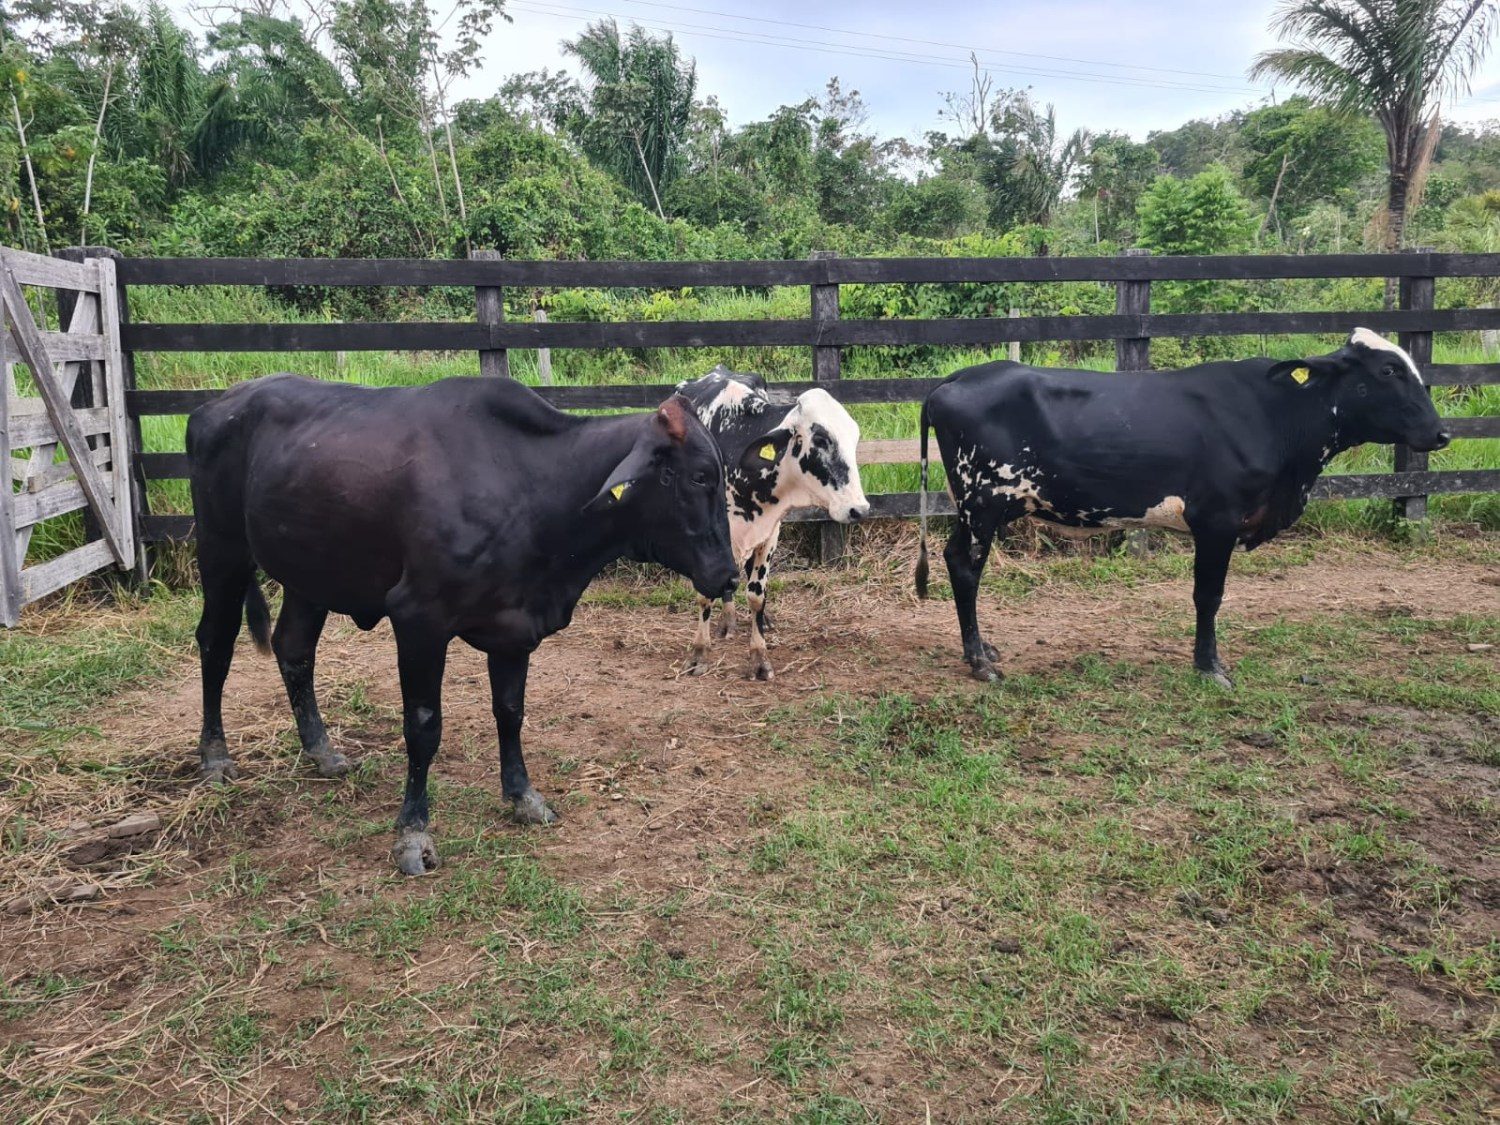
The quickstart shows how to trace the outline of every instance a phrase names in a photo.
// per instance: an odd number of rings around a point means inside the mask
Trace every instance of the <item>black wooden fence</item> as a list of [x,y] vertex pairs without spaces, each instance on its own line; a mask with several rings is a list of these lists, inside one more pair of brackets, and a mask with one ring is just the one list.
[[[1399,337],[1431,385],[1500,384],[1500,364],[1433,365],[1433,333],[1500,330],[1500,308],[1436,309],[1436,278],[1500,277],[1500,256],[1416,252],[1391,255],[1156,257],[1129,251],[1115,258],[842,258],[821,253],[806,261],[689,261],[647,262],[507,261],[478,253],[470,260],[200,259],[121,259],[116,267],[122,285],[473,287],[477,314],[472,322],[261,324],[126,324],[121,335],[127,358],[138,352],[476,351],[485,375],[508,375],[508,349],[775,346],[810,348],[812,382],[777,384],[793,392],[820,385],[845,403],[918,402],[936,379],[841,379],[841,349],[854,346],[933,345],[994,346],[1004,342],[1114,340],[1119,370],[1149,367],[1151,338],[1344,333],[1359,325]],[[503,294],[506,287],[675,288],[805,286],[810,290],[809,317],[797,320],[595,323],[505,322]],[[1114,315],[850,320],[840,318],[839,285],[859,283],[937,284],[1066,281],[1113,284],[1118,296]],[[1400,306],[1393,310],[1152,314],[1151,284],[1160,281],[1371,278],[1400,278]],[[1429,493],[1500,491],[1500,469],[1428,472],[1427,455],[1397,448],[1395,472],[1323,477],[1313,495],[1319,498],[1392,498],[1410,518],[1424,516]],[[561,408],[647,408],[663,400],[670,385],[539,387],[537,391]],[[221,392],[202,390],[132,390],[127,397],[131,417],[184,414]],[[182,478],[188,470],[182,453],[137,453],[141,480]],[[191,516],[145,514],[140,531],[146,541],[191,537]],[[874,517],[905,517],[917,513],[917,493],[871,496]],[[1500,437],[1500,417],[1453,418],[1449,428],[1456,438]],[[825,525],[825,557],[840,550],[837,527]],[[951,511],[946,495],[932,497],[936,514]]]

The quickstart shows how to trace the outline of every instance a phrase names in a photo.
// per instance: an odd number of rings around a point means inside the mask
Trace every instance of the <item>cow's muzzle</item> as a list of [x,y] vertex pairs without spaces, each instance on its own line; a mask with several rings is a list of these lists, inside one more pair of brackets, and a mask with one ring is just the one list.
[[869,516],[870,506],[867,502],[860,505],[851,506],[836,517],[837,522],[844,523],[858,522]]
[[1452,436],[1448,431],[1438,430],[1425,440],[1408,443],[1409,447],[1418,452],[1434,452],[1445,448],[1452,442]]

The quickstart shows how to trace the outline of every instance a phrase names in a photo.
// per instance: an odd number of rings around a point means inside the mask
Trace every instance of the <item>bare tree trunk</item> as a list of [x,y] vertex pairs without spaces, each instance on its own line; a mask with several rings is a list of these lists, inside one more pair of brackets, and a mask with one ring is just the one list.
[[664,210],[659,196],[654,178],[647,162],[638,135],[631,134],[649,186],[659,217],[665,222]]
[[[1392,166],[1389,177],[1386,228],[1384,232],[1384,248],[1387,253],[1398,253],[1402,247],[1404,239],[1409,186],[1408,172],[1406,168]],[[1398,295],[1398,279],[1388,277],[1385,282],[1384,306],[1388,311],[1395,308]]]
[[466,250],[472,249],[468,233],[466,205],[459,168],[457,162],[451,119],[446,109],[443,87],[434,60],[431,64],[440,115],[442,115],[451,170],[453,176],[460,217],[464,230],[464,237]]
[[1274,215],[1279,195],[1289,163],[1289,152],[1284,152],[1280,169],[1269,202],[1268,209],[1257,236],[1257,242],[1266,231]]
[[422,127],[423,137],[428,149],[432,170],[442,212],[445,220],[450,219],[435,147],[432,140],[432,130],[424,99],[419,95],[418,99],[419,113],[419,121]]
[[11,101],[15,123],[26,169],[44,251],[50,255],[50,242],[47,235],[44,216],[24,125],[20,112],[18,100],[12,92]]
[[383,134],[383,127],[378,114],[376,122],[379,152],[392,184],[396,197],[401,204],[417,237],[419,244],[430,245],[414,216],[401,188],[389,158]]
[[86,177],[85,196],[82,209],[83,221],[80,226],[80,244],[87,244],[86,219],[90,212],[92,187],[98,149],[102,138],[102,131],[109,102],[115,65],[111,62],[106,70],[105,84],[99,113],[97,117],[92,146],[87,166]]

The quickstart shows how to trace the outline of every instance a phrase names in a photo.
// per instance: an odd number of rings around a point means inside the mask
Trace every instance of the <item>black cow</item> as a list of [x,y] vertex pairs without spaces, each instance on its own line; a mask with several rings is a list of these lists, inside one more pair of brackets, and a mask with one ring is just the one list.
[[997,651],[980,636],[976,613],[977,588],[994,534],[1023,515],[1087,532],[1126,527],[1158,527],[1190,533],[1194,540],[1195,668],[1226,687],[1233,686],[1217,653],[1215,623],[1231,553],[1237,542],[1252,550],[1298,519],[1317,475],[1336,453],[1363,442],[1401,443],[1418,450],[1438,450],[1450,441],[1414,363],[1402,349],[1366,329],[1356,329],[1342,348],[1328,355],[1281,361],[1264,358],[1206,364],[1180,371],[1112,373],[1034,368],[1005,361],[957,371],[931,392],[921,410],[923,529],[915,584],[924,597],[927,582],[926,501],[929,422],[936,433],[958,518],[944,553],[954,593],[964,652],[975,679],[998,679]]
[[[235,777],[222,726],[221,698],[244,605],[256,643],[277,656],[304,750],[325,777],[347,773],[349,763],[330,745],[313,691],[314,652],[329,611],[347,614],[364,630],[390,617],[397,645],[409,773],[392,856],[403,874],[421,874],[439,863],[428,825],[427,774],[441,736],[441,687],[448,644],[456,636],[487,654],[504,789],[521,823],[550,823],[556,816],[530,784],[520,742],[529,655],[543,638],[565,627],[589,580],[618,557],[656,561],[688,577],[705,598],[733,593],[738,567],[730,552],[721,455],[685,399],[673,395],[654,414],[585,419],[557,411],[527,388],[508,380],[455,378],[418,388],[368,388],[276,375],[239,385],[192,414],[186,431],[205,606],[198,630],[203,682],[202,775],[209,781]],[[285,601],[273,635],[255,575],[257,567],[283,585]]]

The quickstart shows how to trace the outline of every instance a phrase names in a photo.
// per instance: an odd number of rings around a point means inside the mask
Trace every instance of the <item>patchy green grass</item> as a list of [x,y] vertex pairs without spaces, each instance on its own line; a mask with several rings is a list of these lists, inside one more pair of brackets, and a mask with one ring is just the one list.
[[[1227,622],[1240,687],[1226,694],[1172,662],[1076,651],[1024,667],[989,689],[884,651],[857,657],[823,637],[815,651],[855,669],[838,681],[789,676],[760,691],[726,677],[660,727],[682,746],[657,773],[649,751],[666,698],[660,637],[675,636],[691,598],[630,571],[599,586],[580,625],[550,644],[573,647],[566,671],[536,681],[567,701],[532,709],[527,735],[557,757],[532,757],[566,812],[557,832],[519,831],[500,813],[487,704],[469,681],[480,665],[451,667],[448,724],[434,795],[443,868],[429,879],[400,880],[384,859],[402,760],[391,686],[347,666],[354,648],[337,635],[321,675],[330,728],[360,745],[359,770],[336,787],[293,772],[282,712],[239,786],[214,796],[134,768],[136,745],[107,754],[94,734],[14,729],[57,763],[14,803],[52,826],[41,789],[191,810],[144,869],[94,904],[0,920],[10,957],[0,993],[0,1114],[4,1120],[277,1117],[286,1121],[865,1121],[872,1120],[1481,1122],[1493,1113],[1500,1021],[1500,917],[1492,858],[1500,846],[1495,749],[1500,676],[1493,654],[1500,614],[1483,604],[1462,613],[1305,613]],[[88,691],[103,740],[125,738],[102,698],[136,678],[186,676],[190,606],[169,594],[86,633],[60,626],[28,639],[29,687],[3,686],[13,709]],[[1186,576],[1184,555],[1009,559],[985,596],[1014,614],[1111,595],[1124,631],[1181,644],[1190,608],[1151,611],[1150,587]],[[898,622],[911,605],[874,560],[846,575],[785,578],[786,647],[814,616],[833,638],[874,614]],[[1327,547],[1311,538],[1235,560],[1242,579],[1324,572],[1333,583],[1368,550],[1393,568],[1417,548]],[[607,635],[633,638],[612,668],[621,700],[651,699],[613,723],[587,667]],[[1494,545],[1441,539],[1425,550],[1472,577]],[[141,648],[157,655],[81,661],[85,634],[104,652]],[[589,711],[586,726],[552,730],[562,711]],[[41,837],[22,833],[13,863]]]

